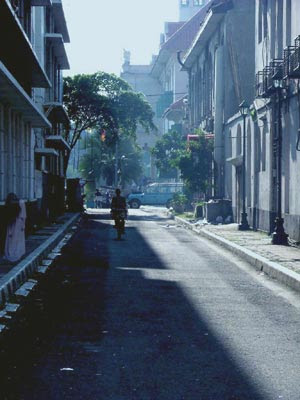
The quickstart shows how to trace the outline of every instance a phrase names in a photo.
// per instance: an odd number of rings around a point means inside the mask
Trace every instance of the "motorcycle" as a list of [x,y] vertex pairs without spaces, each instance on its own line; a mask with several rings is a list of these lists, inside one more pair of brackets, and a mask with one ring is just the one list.
[[123,209],[112,209],[111,212],[112,219],[114,219],[115,223],[115,228],[117,231],[117,240],[121,240],[122,234],[125,234],[125,220],[127,217],[127,210]]

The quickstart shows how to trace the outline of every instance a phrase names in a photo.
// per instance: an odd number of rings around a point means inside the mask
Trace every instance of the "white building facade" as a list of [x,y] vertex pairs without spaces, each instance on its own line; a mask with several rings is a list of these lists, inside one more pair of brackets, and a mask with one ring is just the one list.
[[[247,118],[246,127],[246,201],[248,220],[251,227],[272,233],[278,229],[277,218],[283,218],[285,232],[296,241],[300,241],[300,196],[296,186],[300,182],[299,111],[299,95],[298,78],[300,78],[299,37],[300,33],[299,24],[299,16],[300,6],[299,2],[291,0],[278,0],[270,2],[257,0],[255,4],[255,65],[256,79],[252,80],[256,91],[253,100],[250,104],[250,114]],[[227,122],[227,134],[236,137],[236,142],[232,142],[232,152],[236,154],[242,146],[243,127],[241,117],[237,116]],[[237,221],[238,220],[241,206],[241,199],[236,193],[238,179],[233,168],[232,181],[232,199]]]
[[[2,0],[0,4],[0,33],[2,38],[0,44],[0,212],[8,193],[13,192],[19,197],[26,200],[28,219],[28,226],[34,225],[36,221],[38,210],[41,205],[38,201],[43,198],[43,178],[36,172],[40,170],[50,172],[50,164],[59,163],[60,154],[46,137],[54,134],[55,125],[48,109],[49,94],[55,90],[60,84],[60,93],[57,98],[58,102],[62,104],[62,80],[58,83],[59,76],[66,64],[59,64],[54,67],[55,77],[49,72],[49,53],[53,51],[54,57],[60,60],[62,50],[65,39],[59,37],[59,30],[66,29],[65,20],[62,24],[62,5],[61,0],[20,0],[16,1]],[[47,34],[52,33],[47,20],[48,13],[55,15],[55,32],[62,41],[60,50],[49,50]]]

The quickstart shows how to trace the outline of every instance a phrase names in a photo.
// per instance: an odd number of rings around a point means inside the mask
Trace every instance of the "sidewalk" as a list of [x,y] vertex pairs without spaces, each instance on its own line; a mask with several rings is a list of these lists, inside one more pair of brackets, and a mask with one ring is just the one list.
[[10,264],[4,261],[0,261],[0,305],[6,302],[13,291],[23,283],[38,266],[42,259],[45,258],[64,236],[71,227],[75,224],[79,217],[80,213],[65,213],[63,216],[59,217],[56,223],[41,229],[26,238],[26,253],[18,263]]
[[179,217],[175,217],[175,221],[179,224],[184,226],[192,230],[196,233],[218,244],[234,253],[250,263],[257,269],[300,292],[300,248],[289,246],[272,245],[270,236],[263,232],[251,231],[238,231],[238,224],[216,225],[204,224],[200,222],[196,223],[192,223]]

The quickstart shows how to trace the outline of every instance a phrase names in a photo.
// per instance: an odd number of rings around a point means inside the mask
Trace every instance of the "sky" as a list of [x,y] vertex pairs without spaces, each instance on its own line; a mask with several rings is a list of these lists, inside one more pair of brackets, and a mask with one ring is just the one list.
[[70,71],[65,71],[65,76],[83,73],[91,73],[101,70],[106,72],[120,74],[123,60],[123,49],[131,51],[131,64],[149,64],[152,54],[157,54],[159,45],[160,34],[164,29],[164,21],[178,21],[178,0],[64,0],[63,4],[71,41],[66,47],[71,67]]

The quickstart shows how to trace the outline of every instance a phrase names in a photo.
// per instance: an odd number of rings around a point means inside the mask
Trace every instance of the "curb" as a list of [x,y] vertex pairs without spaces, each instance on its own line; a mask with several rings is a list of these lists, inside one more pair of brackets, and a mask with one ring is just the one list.
[[79,212],[73,216],[55,233],[44,242],[25,258],[21,261],[15,266],[4,276],[0,280],[0,305],[3,305],[16,290],[36,271],[41,261],[56,245],[62,238],[67,230],[79,219],[80,215]]
[[216,243],[230,251],[235,254],[241,257],[253,266],[257,271],[263,271],[267,275],[278,280],[280,282],[284,284],[297,291],[300,291],[300,276],[296,272],[292,271],[276,262],[271,261],[264,257],[257,254],[250,250],[245,248],[206,230],[204,228],[198,229],[187,221],[179,217],[174,217],[176,222],[191,230],[199,235]]

